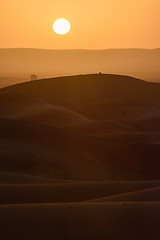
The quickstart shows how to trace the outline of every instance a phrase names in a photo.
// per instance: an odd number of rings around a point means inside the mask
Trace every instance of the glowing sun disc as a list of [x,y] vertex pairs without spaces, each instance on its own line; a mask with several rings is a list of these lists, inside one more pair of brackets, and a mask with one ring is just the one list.
[[59,19],[55,21],[53,25],[53,28],[54,32],[60,35],[64,35],[68,33],[70,30],[70,23],[65,19]]

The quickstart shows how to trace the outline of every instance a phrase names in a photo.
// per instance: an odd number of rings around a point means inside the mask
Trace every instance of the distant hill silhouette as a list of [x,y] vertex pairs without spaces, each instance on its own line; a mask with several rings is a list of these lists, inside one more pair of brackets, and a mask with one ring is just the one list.
[[159,67],[160,63],[160,49],[154,49],[150,50],[144,49],[119,49],[97,50],[55,50],[33,49],[0,49],[0,78],[1,84],[0,86],[4,86],[4,78],[7,85],[9,85],[16,82],[15,78],[17,78],[17,82],[23,81],[29,79],[31,74],[34,73],[38,75],[38,78],[67,75],[79,74],[94,73],[98,72],[107,73],[112,73],[130,75],[136,77],[141,78],[148,81],[160,81],[160,71]]

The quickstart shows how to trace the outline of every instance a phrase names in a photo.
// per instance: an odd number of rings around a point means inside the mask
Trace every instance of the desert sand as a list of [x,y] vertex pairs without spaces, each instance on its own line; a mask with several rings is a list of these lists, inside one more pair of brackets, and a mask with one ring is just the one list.
[[23,83],[0,89],[0,96],[0,210],[0,239],[5,240],[36,240],[90,239],[151,240],[160,240],[159,224],[160,220],[160,130],[159,124],[160,116],[160,84],[146,82],[142,80],[128,76],[101,74],[91,74],[45,79]]

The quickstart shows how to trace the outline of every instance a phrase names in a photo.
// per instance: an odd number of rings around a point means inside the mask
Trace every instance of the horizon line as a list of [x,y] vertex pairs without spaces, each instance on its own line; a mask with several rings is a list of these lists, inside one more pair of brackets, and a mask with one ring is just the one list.
[[22,47],[10,47],[6,48],[0,48],[0,50],[4,50],[19,49],[28,50],[26,49],[37,50],[41,50],[56,51],[99,51],[114,50],[159,50],[160,48],[160,47],[156,48],[112,48],[96,49],[89,49],[85,48],[87,49],[81,48],[61,49],[56,49],[42,48]]

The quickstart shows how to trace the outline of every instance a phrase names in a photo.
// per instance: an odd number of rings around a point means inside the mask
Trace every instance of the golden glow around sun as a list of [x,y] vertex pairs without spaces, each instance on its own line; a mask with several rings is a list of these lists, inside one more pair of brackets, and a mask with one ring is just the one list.
[[53,28],[54,32],[60,35],[64,35],[68,33],[70,30],[70,23],[65,19],[59,19],[55,21],[53,25]]

